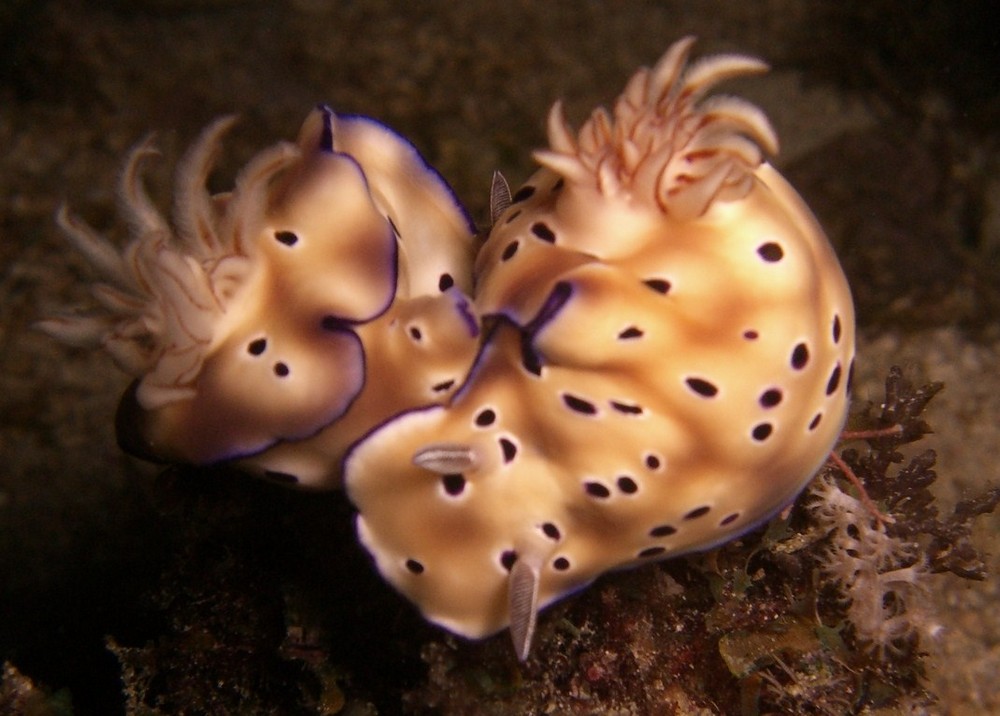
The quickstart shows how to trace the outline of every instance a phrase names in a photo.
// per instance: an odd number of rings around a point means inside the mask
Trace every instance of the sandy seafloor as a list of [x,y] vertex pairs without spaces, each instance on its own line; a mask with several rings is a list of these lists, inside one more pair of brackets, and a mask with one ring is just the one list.
[[[542,144],[547,106],[561,96],[576,124],[592,106],[612,100],[636,66],[652,63],[672,41],[689,32],[701,37],[697,52],[745,51],[773,61],[771,75],[726,86],[762,105],[778,129],[784,148],[775,160],[818,213],[842,255],[858,300],[861,341],[856,398],[878,400],[887,367],[899,363],[916,379],[944,380],[947,390],[932,404],[930,445],[939,450],[939,493],[945,505],[1000,477],[1000,333],[996,328],[1000,242],[1000,192],[997,118],[1000,50],[977,16],[989,3],[937,3],[917,17],[905,2],[597,2],[371,2],[215,0],[137,0],[114,2],[5,0],[0,12],[0,582],[4,585],[0,645],[30,674],[57,688],[69,683],[80,622],[116,627],[136,595],[92,588],[95,577],[113,586],[115,572],[141,573],[156,539],[146,529],[148,475],[124,459],[115,446],[111,416],[126,379],[103,356],[58,346],[29,327],[36,318],[85,296],[86,268],[59,237],[52,215],[64,199],[96,226],[112,226],[116,173],[126,148],[153,129],[166,160],[149,176],[152,195],[167,200],[170,162],[211,118],[236,111],[243,119],[227,142],[219,186],[257,149],[293,135],[316,102],[378,117],[409,137],[454,186],[476,217],[483,221],[491,172],[499,167],[516,184],[530,173],[529,150]],[[985,583],[938,578],[932,595],[945,628],[932,648],[928,674],[943,714],[1000,714],[1000,558],[993,554]],[[1000,520],[994,515],[978,523],[977,544],[995,553]],[[7,610],[30,602],[30,612]]]

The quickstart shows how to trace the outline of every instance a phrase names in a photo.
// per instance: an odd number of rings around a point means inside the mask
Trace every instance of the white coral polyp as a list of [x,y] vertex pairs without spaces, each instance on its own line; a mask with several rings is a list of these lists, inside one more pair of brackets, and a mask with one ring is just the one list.
[[923,605],[926,600],[925,580],[927,575],[923,562],[917,557],[917,545],[893,538],[860,501],[842,491],[832,476],[826,476],[816,480],[810,509],[819,526],[828,533],[829,545],[821,571],[836,588],[847,607],[847,616],[859,640],[873,650],[880,659],[899,653],[900,643],[915,636],[934,637],[941,630]]

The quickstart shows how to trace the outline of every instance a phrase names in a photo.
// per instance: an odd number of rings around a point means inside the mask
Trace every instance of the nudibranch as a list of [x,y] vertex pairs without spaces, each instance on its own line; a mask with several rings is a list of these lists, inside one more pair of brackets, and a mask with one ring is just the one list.
[[338,115],[322,105],[307,117],[296,144],[282,142],[256,155],[237,176],[232,192],[210,196],[205,186],[224,134],[235,121],[229,116],[211,124],[178,164],[172,220],[166,220],[143,191],[142,164],[155,150],[147,139],[129,154],[121,181],[121,208],[132,235],[124,252],[63,209],[58,221],[71,241],[101,275],[92,292],[102,312],[68,315],[43,321],[39,327],[66,342],[104,348],[136,381],[122,400],[118,420],[120,442],[141,456],[200,465],[236,460],[271,477],[308,486],[339,486],[341,452],[354,440],[397,412],[445,400],[463,381],[481,343],[479,323],[469,304],[475,230],[450,188],[407,141],[370,118]]
[[384,577],[418,606],[428,619],[464,637],[480,638],[509,626],[520,659],[527,657],[538,610],[613,570],[716,546],[762,523],[791,502],[824,462],[845,421],[854,351],[854,314],[850,291],[834,251],[804,202],[763,156],[778,151],[775,133],[761,110],[736,97],[704,97],[715,82],[767,69],[761,61],[737,55],[712,56],[687,67],[691,37],[674,44],[652,69],[639,69],[609,112],[598,108],[574,136],[556,103],[548,118],[549,149],[534,153],[542,168],[511,196],[501,178],[493,187],[494,224],[475,262],[475,306],[490,330],[467,380],[446,405],[426,406],[394,418],[353,447],[345,460],[344,484],[357,510],[356,531]]

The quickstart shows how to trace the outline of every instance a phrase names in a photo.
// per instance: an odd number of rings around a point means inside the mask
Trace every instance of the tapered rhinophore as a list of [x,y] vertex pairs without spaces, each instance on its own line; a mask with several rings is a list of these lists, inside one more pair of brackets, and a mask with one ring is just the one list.
[[519,559],[513,566],[510,573],[508,593],[510,620],[510,632],[516,655],[521,662],[526,661],[529,655],[537,621],[539,581],[540,577],[538,565],[534,565],[523,559]]

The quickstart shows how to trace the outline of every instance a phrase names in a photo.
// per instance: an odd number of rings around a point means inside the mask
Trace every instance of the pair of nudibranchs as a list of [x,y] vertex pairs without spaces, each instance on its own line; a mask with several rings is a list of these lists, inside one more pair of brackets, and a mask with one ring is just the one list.
[[140,168],[154,150],[147,140],[130,152],[121,181],[122,209],[133,236],[123,252],[64,211],[58,222],[100,275],[92,290],[100,311],[49,319],[41,327],[65,342],[104,348],[135,380],[121,402],[118,425],[121,444],[142,457],[195,464],[234,463],[263,476],[316,489],[344,486],[357,511],[356,532],[384,577],[440,626],[475,639],[509,626],[520,658],[527,656],[538,610],[611,570],[715,546],[753,528],[789,503],[824,462],[844,423],[854,351],[854,317],[850,291],[837,258],[807,206],[762,156],[777,150],[775,133],[760,109],[732,96],[703,97],[717,81],[767,69],[759,60],[735,55],[711,56],[685,68],[692,38],[675,43],[653,69],[639,69],[609,112],[598,108],[575,134],[556,103],[548,117],[549,148],[533,154],[542,167],[512,196],[502,176],[493,178],[490,230],[480,237],[449,187],[407,141],[374,120],[317,109],[307,119],[296,144],[280,143],[252,158],[226,194],[210,195],[204,186],[230,117],[212,123],[179,163],[172,216],[166,221],[144,192]]

